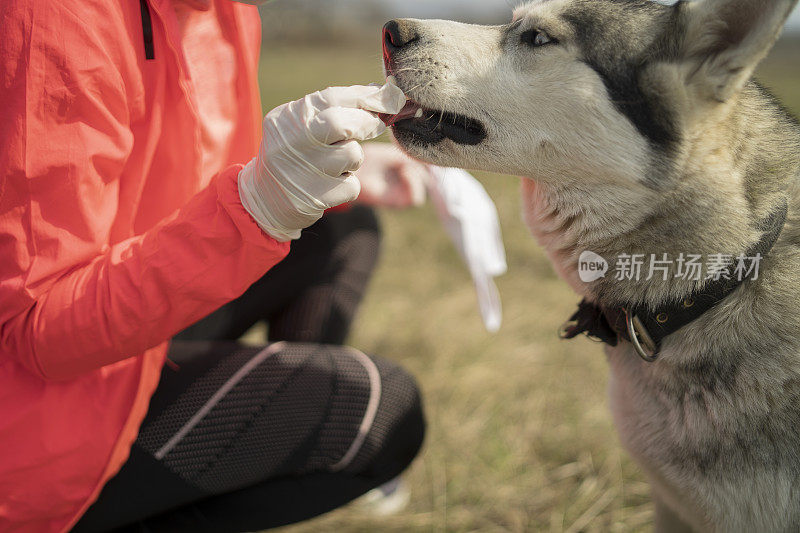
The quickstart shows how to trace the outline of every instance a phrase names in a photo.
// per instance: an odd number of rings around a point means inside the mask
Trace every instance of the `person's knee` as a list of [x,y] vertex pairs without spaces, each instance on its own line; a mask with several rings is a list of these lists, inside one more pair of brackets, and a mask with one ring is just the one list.
[[426,426],[420,391],[414,378],[400,367],[383,360],[376,361],[381,377],[381,398],[378,411],[359,454],[351,465],[350,472],[383,480],[388,480],[394,478],[407,468],[418,454],[423,444]]

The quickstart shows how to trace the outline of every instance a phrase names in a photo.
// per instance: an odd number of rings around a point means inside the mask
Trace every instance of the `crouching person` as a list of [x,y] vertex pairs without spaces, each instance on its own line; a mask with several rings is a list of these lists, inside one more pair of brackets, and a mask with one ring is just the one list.
[[[102,2],[83,0],[64,6],[24,0],[3,4],[0,35],[0,297],[0,530],[33,532],[130,530],[163,531],[250,531],[286,524],[327,512],[396,477],[417,455],[425,432],[416,382],[399,367],[342,345],[376,259],[380,233],[373,211],[364,205],[322,213],[356,199],[361,185],[355,174],[365,156],[359,142],[378,136],[385,128],[376,114],[398,112],[405,98],[395,86],[331,88],[273,110],[262,123],[256,75],[260,25],[256,8],[223,0]],[[269,323],[269,346],[245,348],[235,340],[258,320]],[[371,176],[408,174],[402,161],[375,156]]]

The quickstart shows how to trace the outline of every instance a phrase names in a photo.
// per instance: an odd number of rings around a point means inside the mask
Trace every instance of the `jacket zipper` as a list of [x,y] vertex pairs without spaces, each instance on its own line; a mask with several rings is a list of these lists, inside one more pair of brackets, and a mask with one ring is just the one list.
[[146,60],[154,60],[154,46],[152,20],[150,10],[146,0],[140,0],[143,35],[145,55]]

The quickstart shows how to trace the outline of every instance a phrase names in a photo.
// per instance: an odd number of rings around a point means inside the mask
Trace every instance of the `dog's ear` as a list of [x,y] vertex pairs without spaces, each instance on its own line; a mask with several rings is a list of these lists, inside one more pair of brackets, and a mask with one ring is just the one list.
[[698,0],[689,2],[683,1],[676,5],[683,30],[679,46],[680,54],[688,69],[687,83],[694,87],[701,97],[724,102],[739,92],[752,76],[760,61],[764,59],[777,39],[787,19],[799,0]]

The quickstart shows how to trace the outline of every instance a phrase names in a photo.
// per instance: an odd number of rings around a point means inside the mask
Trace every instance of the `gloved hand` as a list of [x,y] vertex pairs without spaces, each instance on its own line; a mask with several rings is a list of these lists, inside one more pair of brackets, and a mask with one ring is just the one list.
[[363,164],[356,174],[361,184],[361,193],[358,199],[361,203],[378,207],[385,207],[398,209],[419,206],[425,202],[426,196],[426,185],[431,176],[426,165],[410,158],[393,145],[386,143],[373,142],[364,145],[365,159]]
[[332,87],[278,107],[267,114],[263,122],[263,136],[258,156],[240,172],[238,180],[241,203],[262,229],[280,242],[299,238],[301,231],[318,220],[326,209],[354,200],[360,193],[360,183],[352,173],[360,167],[364,159],[364,152],[358,141],[373,139],[387,128],[375,113],[398,113],[406,101],[404,94],[394,85],[388,84],[382,87],[372,86]]

